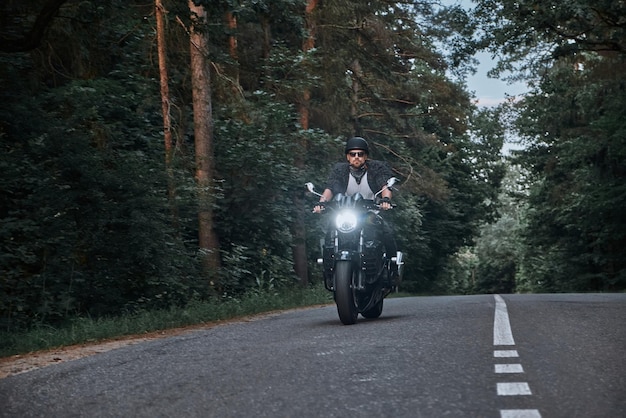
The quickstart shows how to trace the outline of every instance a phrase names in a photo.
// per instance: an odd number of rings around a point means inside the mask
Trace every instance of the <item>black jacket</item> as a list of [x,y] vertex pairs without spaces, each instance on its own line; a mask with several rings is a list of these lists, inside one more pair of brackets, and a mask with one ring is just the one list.
[[[382,189],[388,179],[393,176],[390,166],[385,162],[377,160],[366,160],[368,186],[375,193]],[[335,164],[329,175],[326,186],[325,188],[330,189],[334,196],[340,193],[345,194],[348,184],[350,167],[348,162],[342,162]]]

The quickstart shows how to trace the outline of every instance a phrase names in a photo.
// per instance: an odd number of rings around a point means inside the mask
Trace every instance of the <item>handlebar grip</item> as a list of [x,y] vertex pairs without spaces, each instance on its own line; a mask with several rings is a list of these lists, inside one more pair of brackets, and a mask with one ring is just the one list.
[[321,207],[320,213],[326,209],[326,202],[318,202],[314,205],[313,206],[313,212],[315,212],[315,208],[317,207]]

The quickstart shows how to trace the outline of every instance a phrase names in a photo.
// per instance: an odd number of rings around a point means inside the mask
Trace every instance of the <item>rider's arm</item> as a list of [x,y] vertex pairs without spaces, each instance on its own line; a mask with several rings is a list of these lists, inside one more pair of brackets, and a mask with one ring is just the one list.
[[327,190],[326,188],[322,194],[322,197],[320,197],[320,202],[328,202],[332,200],[333,194],[331,190],[327,188]]
[[392,197],[392,191],[385,186],[384,187],[381,193],[381,197],[384,198],[388,198],[390,201]]

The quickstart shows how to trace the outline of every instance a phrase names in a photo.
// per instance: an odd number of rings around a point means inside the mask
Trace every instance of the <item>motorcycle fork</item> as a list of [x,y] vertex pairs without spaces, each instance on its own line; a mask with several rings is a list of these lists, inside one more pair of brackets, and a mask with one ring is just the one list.
[[363,263],[364,239],[363,234],[363,230],[361,230],[359,236],[359,242],[357,250],[357,263],[355,263],[358,267],[357,281],[356,288],[358,290],[364,289],[365,273],[365,267]]

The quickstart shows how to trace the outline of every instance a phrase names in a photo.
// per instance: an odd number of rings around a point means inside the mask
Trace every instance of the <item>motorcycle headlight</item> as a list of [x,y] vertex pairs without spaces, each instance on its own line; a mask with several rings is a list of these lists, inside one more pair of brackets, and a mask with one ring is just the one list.
[[343,233],[347,233],[351,232],[356,228],[357,224],[357,217],[355,213],[350,211],[342,211],[337,215],[335,220],[336,226],[339,231]]

